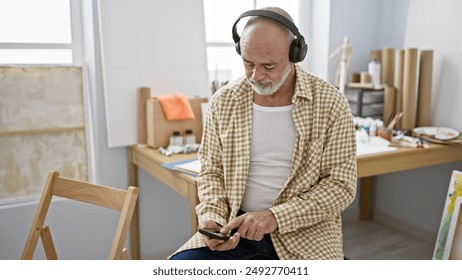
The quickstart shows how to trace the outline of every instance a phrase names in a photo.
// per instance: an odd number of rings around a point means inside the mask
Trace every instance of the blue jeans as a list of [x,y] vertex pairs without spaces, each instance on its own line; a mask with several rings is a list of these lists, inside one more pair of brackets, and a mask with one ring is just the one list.
[[[261,241],[249,240],[241,237],[238,245],[233,249],[225,251],[213,251],[206,247],[199,248],[182,251],[171,257],[172,260],[251,260],[249,259],[258,260],[277,260],[279,259],[272,243],[270,235],[267,233]],[[240,210],[237,215],[243,214],[244,212]],[[236,230],[233,230],[232,233],[233,235]]]
[[180,252],[170,258],[173,260],[251,260],[249,259],[258,260],[277,260],[279,259],[274,248],[269,233],[260,241],[250,240],[244,238],[240,238],[239,244],[233,249],[225,251],[213,251],[206,247],[187,250]]

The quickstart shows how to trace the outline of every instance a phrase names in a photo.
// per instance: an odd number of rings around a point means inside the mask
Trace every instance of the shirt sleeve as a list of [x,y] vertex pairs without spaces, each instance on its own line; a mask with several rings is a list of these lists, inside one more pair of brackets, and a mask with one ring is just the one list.
[[199,200],[200,202],[196,207],[199,223],[208,220],[212,220],[224,226],[227,222],[229,208],[224,186],[224,174],[221,157],[222,151],[222,147],[219,135],[218,112],[217,106],[218,98],[218,93],[216,93],[210,101],[203,135],[200,149],[198,154],[201,164],[201,170],[196,180]]

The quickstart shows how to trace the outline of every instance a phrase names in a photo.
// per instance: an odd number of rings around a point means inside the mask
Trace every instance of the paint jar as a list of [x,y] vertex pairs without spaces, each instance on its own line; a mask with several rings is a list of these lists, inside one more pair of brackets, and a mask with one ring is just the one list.
[[196,139],[195,135],[194,135],[192,130],[188,129],[185,131],[185,135],[184,140],[185,144],[194,144],[196,143]]
[[387,141],[392,141],[393,134],[393,130],[385,127],[378,128],[377,135],[384,139],[389,140]]
[[364,84],[368,84],[371,83],[371,77],[369,73],[369,72],[364,71],[360,73],[360,83]]
[[170,138],[169,144],[173,146],[182,146],[184,141],[183,137],[181,136],[179,131],[173,131],[172,136]]

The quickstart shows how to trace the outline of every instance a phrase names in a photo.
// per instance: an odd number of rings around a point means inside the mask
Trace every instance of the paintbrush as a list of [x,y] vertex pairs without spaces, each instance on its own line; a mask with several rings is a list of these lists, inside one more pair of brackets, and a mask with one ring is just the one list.
[[401,112],[400,112],[396,114],[391,122],[388,124],[387,129],[388,130],[392,130],[397,121],[401,118],[403,113]]
[[388,126],[390,123],[392,119],[395,114],[393,111],[389,116],[387,120],[387,121],[384,126],[387,127],[388,127]]

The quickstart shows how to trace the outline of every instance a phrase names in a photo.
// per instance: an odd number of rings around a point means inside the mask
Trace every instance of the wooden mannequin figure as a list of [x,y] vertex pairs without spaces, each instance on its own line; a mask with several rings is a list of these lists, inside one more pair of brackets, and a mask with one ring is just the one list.
[[335,79],[335,83],[339,88],[339,89],[343,94],[345,91],[346,79],[348,71],[348,69],[351,59],[352,48],[350,44],[349,43],[349,39],[346,35],[343,40],[343,44],[336,49],[330,54],[329,59],[330,60],[331,60],[341,52],[342,52],[342,54],[341,59],[336,71]]

